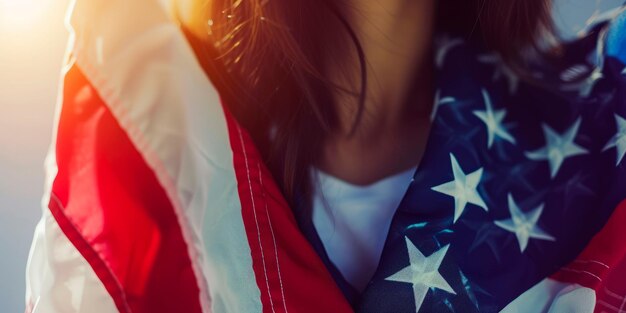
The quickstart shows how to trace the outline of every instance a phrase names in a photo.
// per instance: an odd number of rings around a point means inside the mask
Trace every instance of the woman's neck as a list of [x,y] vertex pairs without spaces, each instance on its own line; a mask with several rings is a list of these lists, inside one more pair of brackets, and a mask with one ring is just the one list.
[[[331,174],[355,184],[366,184],[416,165],[421,156],[429,128],[428,112],[432,104],[432,69],[431,46],[435,9],[434,0],[352,0],[348,20],[356,33],[366,57],[368,81],[364,114],[354,135],[349,135],[354,123],[357,102],[354,96],[343,94],[336,95],[340,125],[340,130],[326,142],[319,167]],[[332,75],[340,79],[339,84],[351,90],[359,90],[354,83],[360,81],[359,70],[352,73]],[[410,93],[411,99],[406,101]]]
[[430,81],[432,75],[430,69],[431,62],[430,58],[435,6],[434,0],[352,0],[353,9],[349,20],[353,26],[363,48],[368,66],[368,76],[367,109],[371,112],[376,114],[369,119],[391,119],[395,122],[404,116],[407,92],[417,87],[414,83],[416,79],[423,83]]

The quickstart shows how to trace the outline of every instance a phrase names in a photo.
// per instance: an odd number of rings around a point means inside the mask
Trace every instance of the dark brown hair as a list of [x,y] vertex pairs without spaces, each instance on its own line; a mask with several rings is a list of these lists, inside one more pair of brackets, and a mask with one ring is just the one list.
[[[293,205],[298,194],[307,197],[309,189],[309,169],[317,160],[318,153],[325,138],[339,126],[331,94],[338,91],[349,92],[358,99],[359,106],[354,120],[356,129],[362,112],[367,78],[364,55],[359,42],[345,17],[349,0],[196,0],[191,18],[183,23],[200,61],[218,89],[228,108],[253,137],[273,175],[279,183],[288,202]],[[436,20],[437,28],[485,45],[498,52],[509,64],[519,64],[519,51],[529,48],[537,47],[542,35],[552,33],[551,0],[439,0]],[[361,74],[360,89],[355,91],[343,90],[323,71],[325,63],[334,57],[350,55]]]

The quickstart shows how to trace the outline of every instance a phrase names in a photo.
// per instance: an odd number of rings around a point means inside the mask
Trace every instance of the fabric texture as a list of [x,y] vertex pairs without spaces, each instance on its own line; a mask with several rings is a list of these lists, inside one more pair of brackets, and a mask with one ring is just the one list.
[[[48,190],[68,186],[77,188],[81,192],[67,192],[58,206],[51,192],[44,196],[43,234],[40,226],[35,238],[27,271],[27,311],[34,312],[173,312],[198,310],[204,312],[349,312],[350,308],[320,260],[299,230],[292,213],[268,173],[248,135],[224,109],[218,94],[195,57],[192,48],[177,24],[166,15],[158,1],[79,1],[74,2],[69,21],[72,30],[65,81],[60,99],[53,145],[48,160]],[[179,281],[181,285],[160,280],[165,277]],[[325,302],[309,296],[313,289]],[[120,199],[109,190],[115,190],[126,198]],[[63,162],[57,155],[62,155],[70,162]],[[96,122],[104,118],[106,127]],[[101,168],[101,160],[110,168]],[[167,249],[172,243],[176,251]]]
[[365,186],[355,185],[341,180],[319,170],[313,170],[312,176],[314,191],[312,211],[312,220],[330,260],[339,270],[344,278],[357,290],[362,291],[376,269],[389,228],[393,216],[415,172],[415,167],[406,171],[389,176]]
[[363,293],[347,297],[346,287],[333,267],[302,212],[287,205],[246,130],[229,114],[182,31],[164,12],[158,0],[76,0],[69,23],[72,33],[50,153],[47,160],[47,182],[42,219],[37,227],[27,270],[27,311],[32,312],[319,312],[562,312],[623,311],[626,296],[626,247],[624,240],[626,174],[626,12],[591,28],[586,36],[564,46],[563,65],[537,64],[531,70],[538,84],[521,81],[495,54],[448,34],[438,34],[439,49],[436,54],[437,88],[431,134],[422,160],[392,220],[377,269]]
[[[431,136],[413,181],[393,220],[378,270],[356,306],[358,312],[497,312],[507,307],[508,311],[564,312],[623,309],[613,301],[610,307],[595,298],[607,290],[620,299],[624,298],[624,277],[620,269],[626,250],[623,244],[613,244],[614,240],[621,241],[623,230],[617,230],[612,224],[623,222],[621,210],[626,194],[626,172],[624,131],[626,114],[624,47],[624,12],[610,22],[598,23],[579,39],[563,45],[563,64],[535,64],[530,70],[537,83],[533,85],[522,80],[495,55],[451,35],[440,38],[437,91]],[[542,297],[527,296],[524,301],[514,301],[527,291]],[[557,288],[546,279],[567,283]],[[542,293],[532,289],[537,284],[544,285]]]

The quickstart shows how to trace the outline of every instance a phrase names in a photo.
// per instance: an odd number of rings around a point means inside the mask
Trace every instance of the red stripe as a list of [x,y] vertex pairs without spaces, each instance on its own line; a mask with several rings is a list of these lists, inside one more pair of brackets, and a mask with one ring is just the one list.
[[112,297],[120,312],[201,312],[199,291],[186,245],[172,205],[154,174],[97,93],[77,67],[73,66],[68,72],[64,80],[63,105],[59,123],[56,147],[58,171],[52,190],[53,194],[49,208],[64,233],[89,263]]
[[287,312],[310,313],[329,312],[340,313],[353,311],[336,285],[322,262],[299,230],[295,219],[291,211],[267,168],[263,165],[260,156],[249,135],[241,128],[230,114],[225,112],[233,156],[233,160],[242,210],[242,216],[251,252],[256,282],[261,292],[261,300],[264,312]]
[[616,309],[611,309],[606,305],[626,311],[626,200],[619,204],[606,224],[602,229],[590,242],[576,259],[551,277],[554,279],[565,282],[576,283],[595,290],[597,294],[597,301],[596,312],[606,311],[616,313]]
[[626,312],[626,255],[620,262],[613,265],[610,274],[605,277],[600,288],[596,288],[597,299],[596,303],[596,307],[594,312],[598,313],[605,312]]

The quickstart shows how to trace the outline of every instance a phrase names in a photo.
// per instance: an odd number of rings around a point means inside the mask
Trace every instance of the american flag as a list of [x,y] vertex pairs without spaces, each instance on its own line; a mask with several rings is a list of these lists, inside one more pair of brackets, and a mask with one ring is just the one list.
[[426,151],[392,223],[379,267],[366,290],[355,299],[347,300],[341,289],[301,230],[292,209],[288,207],[246,130],[224,109],[218,93],[196,59],[186,37],[156,0],[77,0],[68,21],[72,34],[65,64],[52,145],[46,163],[48,177],[42,218],[36,229],[28,265],[26,303],[29,312],[373,312],[626,312],[626,104],[626,14],[618,12],[612,19],[590,28],[588,34],[564,47],[565,65],[538,64],[529,70],[537,83],[526,83],[498,57],[450,34],[439,36],[436,56],[437,84],[432,127]]
[[438,81],[431,134],[423,158],[412,183],[395,216],[377,273],[367,289],[356,301],[359,312],[620,312],[626,312],[626,229],[623,225],[626,214],[626,125],[626,13],[617,18],[595,24],[585,35],[563,46],[564,65],[535,64],[529,69],[536,83],[525,83],[495,55],[457,39],[441,36],[436,60]]

